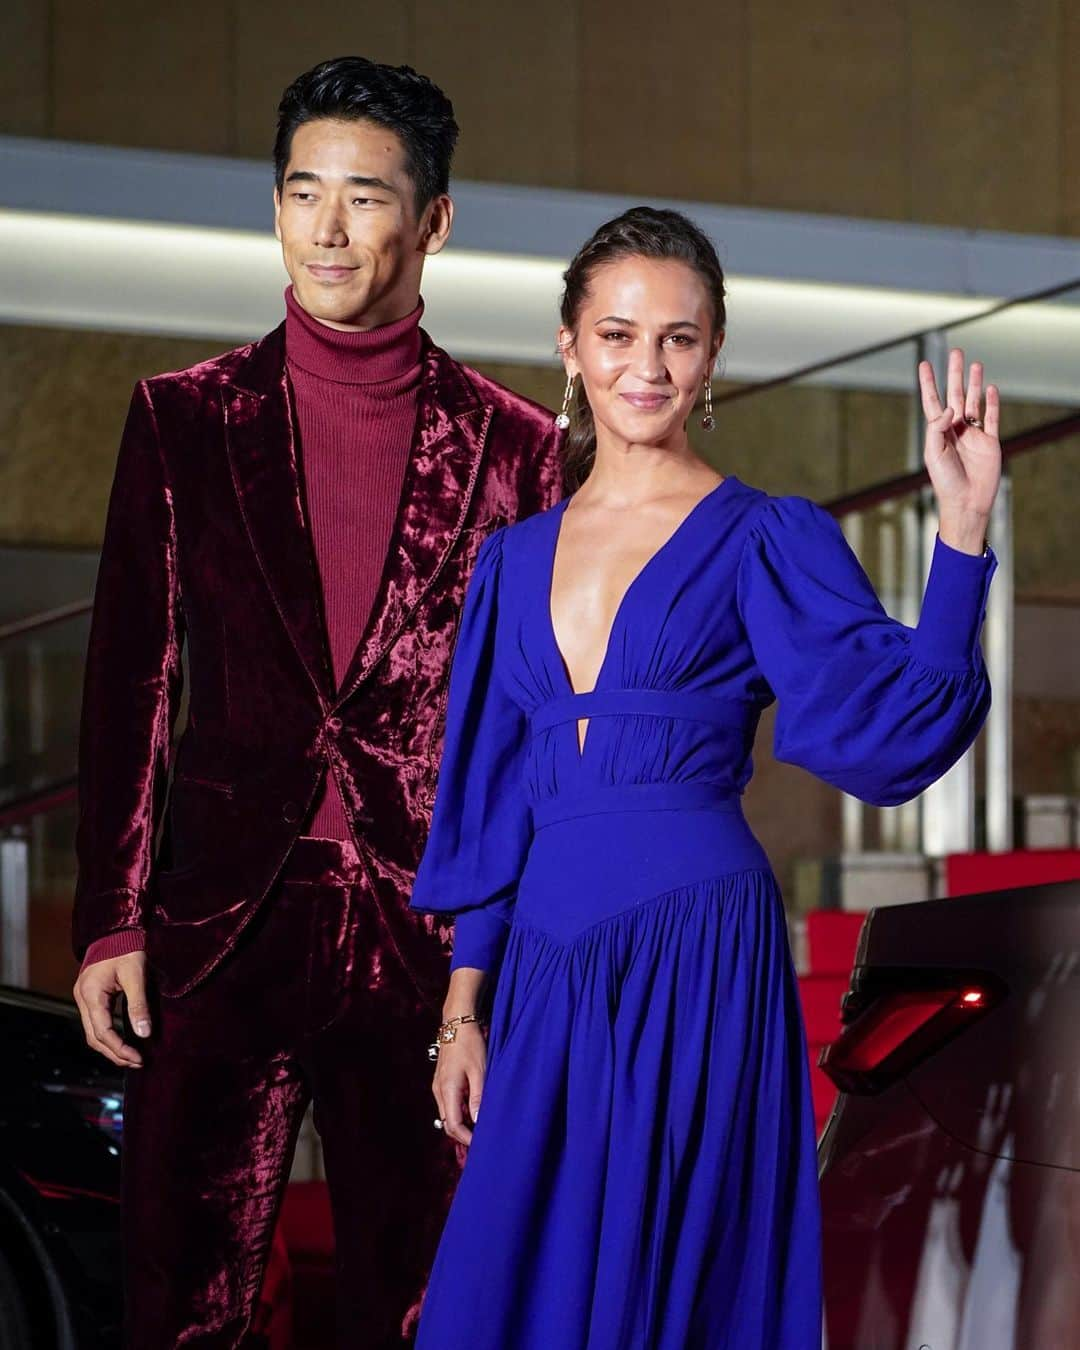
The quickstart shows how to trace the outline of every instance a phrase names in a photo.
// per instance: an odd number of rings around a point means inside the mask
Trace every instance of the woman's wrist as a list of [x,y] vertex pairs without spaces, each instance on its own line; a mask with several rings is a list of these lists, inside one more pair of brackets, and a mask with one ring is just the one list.
[[942,514],[939,519],[938,534],[943,543],[959,551],[974,556],[982,555],[986,547],[986,534],[990,517],[981,513],[968,513],[963,515]]
[[449,984],[442,1011],[443,1021],[456,1017],[476,1014],[480,1008],[487,980],[486,972],[476,968],[461,967],[451,972]]

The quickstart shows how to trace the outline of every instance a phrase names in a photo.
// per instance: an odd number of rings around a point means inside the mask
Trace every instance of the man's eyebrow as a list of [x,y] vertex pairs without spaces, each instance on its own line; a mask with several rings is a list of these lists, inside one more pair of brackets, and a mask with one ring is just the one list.
[[[376,176],[368,176],[356,174],[345,174],[345,182],[353,186],[361,186],[386,191],[395,195],[400,195],[397,188],[392,184]],[[312,171],[302,170],[294,170],[285,177],[285,183],[300,182],[310,182],[319,183],[323,181],[320,175]]]

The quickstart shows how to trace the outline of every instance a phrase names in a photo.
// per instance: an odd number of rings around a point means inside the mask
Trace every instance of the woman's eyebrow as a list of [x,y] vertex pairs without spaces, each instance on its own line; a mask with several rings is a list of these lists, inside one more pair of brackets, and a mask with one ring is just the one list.
[[[690,320],[679,320],[663,325],[666,329],[671,330],[682,328],[690,328],[700,332],[700,325]],[[610,322],[620,323],[629,326],[637,326],[633,320],[615,315],[609,315],[596,319],[595,324]]]

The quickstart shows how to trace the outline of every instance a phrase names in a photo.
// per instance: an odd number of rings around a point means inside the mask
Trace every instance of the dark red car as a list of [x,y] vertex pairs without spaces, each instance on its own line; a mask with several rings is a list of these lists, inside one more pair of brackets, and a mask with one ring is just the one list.
[[819,1061],[841,1091],[821,1139],[819,1157],[824,1226],[824,1268],[828,1350],[1069,1350],[1080,1345],[1080,882],[1066,882],[872,910],[863,925],[840,1035]]

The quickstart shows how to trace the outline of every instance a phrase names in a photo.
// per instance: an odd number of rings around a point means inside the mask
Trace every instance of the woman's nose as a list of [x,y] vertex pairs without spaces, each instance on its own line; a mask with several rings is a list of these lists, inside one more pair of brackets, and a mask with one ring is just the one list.
[[652,382],[659,382],[666,379],[666,365],[663,352],[658,346],[648,343],[642,343],[637,346],[632,364],[634,373],[643,379]]

